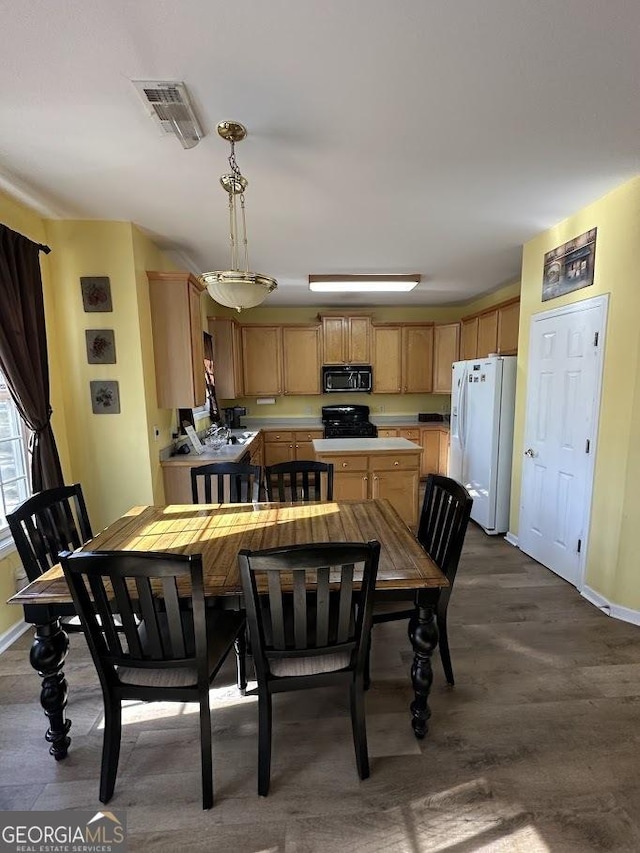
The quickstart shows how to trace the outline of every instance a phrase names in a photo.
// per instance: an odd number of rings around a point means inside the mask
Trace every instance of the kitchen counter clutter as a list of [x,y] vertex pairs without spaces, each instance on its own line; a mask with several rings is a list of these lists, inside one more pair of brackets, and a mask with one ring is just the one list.
[[387,498],[404,521],[414,532],[417,526],[419,503],[420,460],[423,450],[421,445],[402,437],[384,438],[352,438],[318,439],[313,441],[313,448],[317,460],[334,464],[334,500]]

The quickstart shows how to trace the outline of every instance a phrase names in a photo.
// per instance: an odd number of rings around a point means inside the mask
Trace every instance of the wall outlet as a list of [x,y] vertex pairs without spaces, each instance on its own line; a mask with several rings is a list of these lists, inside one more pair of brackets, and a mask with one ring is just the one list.
[[378,412],[380,413],[384,413],[385,409],[385,406],[383,405],[379,405],[378,408]]
[[160,431],[158,427],[154,425],[153,429],[154,435],[154,440],[158,442],[160,435]]

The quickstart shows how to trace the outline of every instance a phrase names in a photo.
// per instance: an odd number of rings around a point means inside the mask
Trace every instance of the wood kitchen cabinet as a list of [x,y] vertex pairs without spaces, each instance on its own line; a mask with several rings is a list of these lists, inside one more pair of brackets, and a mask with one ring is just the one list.
[[378,452],[347,453],[324,451],[316,453],[317,460],[334,464],[334,500],[340,500],[385,498],[389,500],[405,523],[415,530],[418,516],[420,452],[386,450]]
[[519,315],[520,305],[519,300],[498,307],[498,312],[497,335],[497,352],[501,354],[516,354],[518,349],[519,321]]
[[460,323],[436,325],[434,331],[433,393],[451,393],[452,377],[452,364],[459,359]]
[[461,359],[486,358],[490,353],[507,354],[516,354],[518,347],[519,319],[520,299],[515,298],[478,314],[463,318],[461,322]]
[[461,323],[460,360],[471,360],[476,358],[478,350],[478,315],[474,317],[463,319]]
[[203,328],[200,297],[205,288],[194,276],[186,272],[167,272],[148,271],[149,291],[156,378],[157,404],[160,409],[181,408],[194,408],[204,405],[206,392],[205,385],[203,339]]
[[344,316],[322,315],[322,326],[323,364],[371,364],[371,320],[369,316]]
[[243,378],[244,395],[248,397],[253,396],[274,396],[283,394],[282,367],[282,326],[246,325],[241,327]]
[[209,331],[213,339],[214,365],[214,376],[216,395],[219,399],[229,400],[243,397],[242,352],[240,326],[235,320],[223,318],[209,318],[208,320]]
[[313,395],[321,393],[321,384],[320,379],[322,360],[322,350],[321,327],[317,325],[311,326],[282,326],[283,362],[283,389],[285,395]]
[[440,468],[440,453],[441,431],[437,429],[423,429],[421,432],[421,442],[423,449],[420,472],[421,476],[425,477],[432,473],[441,473]]
[[323,438],[323,429],[311,430],[264,430],[264,465],[269,466],[285,462],[299,460],[314,460],[313,440]]
[[402,324],[394,325],[378,324],[373,327],[373,351],[372,360],[374,393],[428,393],[432,391],[433,383],[433,324]]

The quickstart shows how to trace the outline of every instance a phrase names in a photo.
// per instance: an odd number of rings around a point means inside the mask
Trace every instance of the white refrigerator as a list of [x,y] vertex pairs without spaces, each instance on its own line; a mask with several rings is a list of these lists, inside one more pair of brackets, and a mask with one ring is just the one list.
[[449,476],[463,484],[473,498],[471,516],[489,535],[508,532],[517,360],[515,356],[492,356],[487,358],[453,363],[450,435]]

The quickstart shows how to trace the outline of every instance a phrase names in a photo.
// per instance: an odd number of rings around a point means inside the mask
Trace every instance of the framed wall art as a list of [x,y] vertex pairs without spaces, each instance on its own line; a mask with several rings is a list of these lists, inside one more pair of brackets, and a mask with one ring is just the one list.
[[87,360],[89,364],[116,364],[116,356],[114,330],[108,329],[90,329],[85,331],[86,340]]
[[108,380],[101,381],[91,381],[90,386],[92,409],[93,413],[98,414],[120,414],[119,385],[118,381]]
[[110,312],[113,310],[109,277],[80,277],[84,312]]
[[596,240],[597,229],[593,228],[587,232],[545,254],[543,270],[542,301],[546,301],[593,284]]

